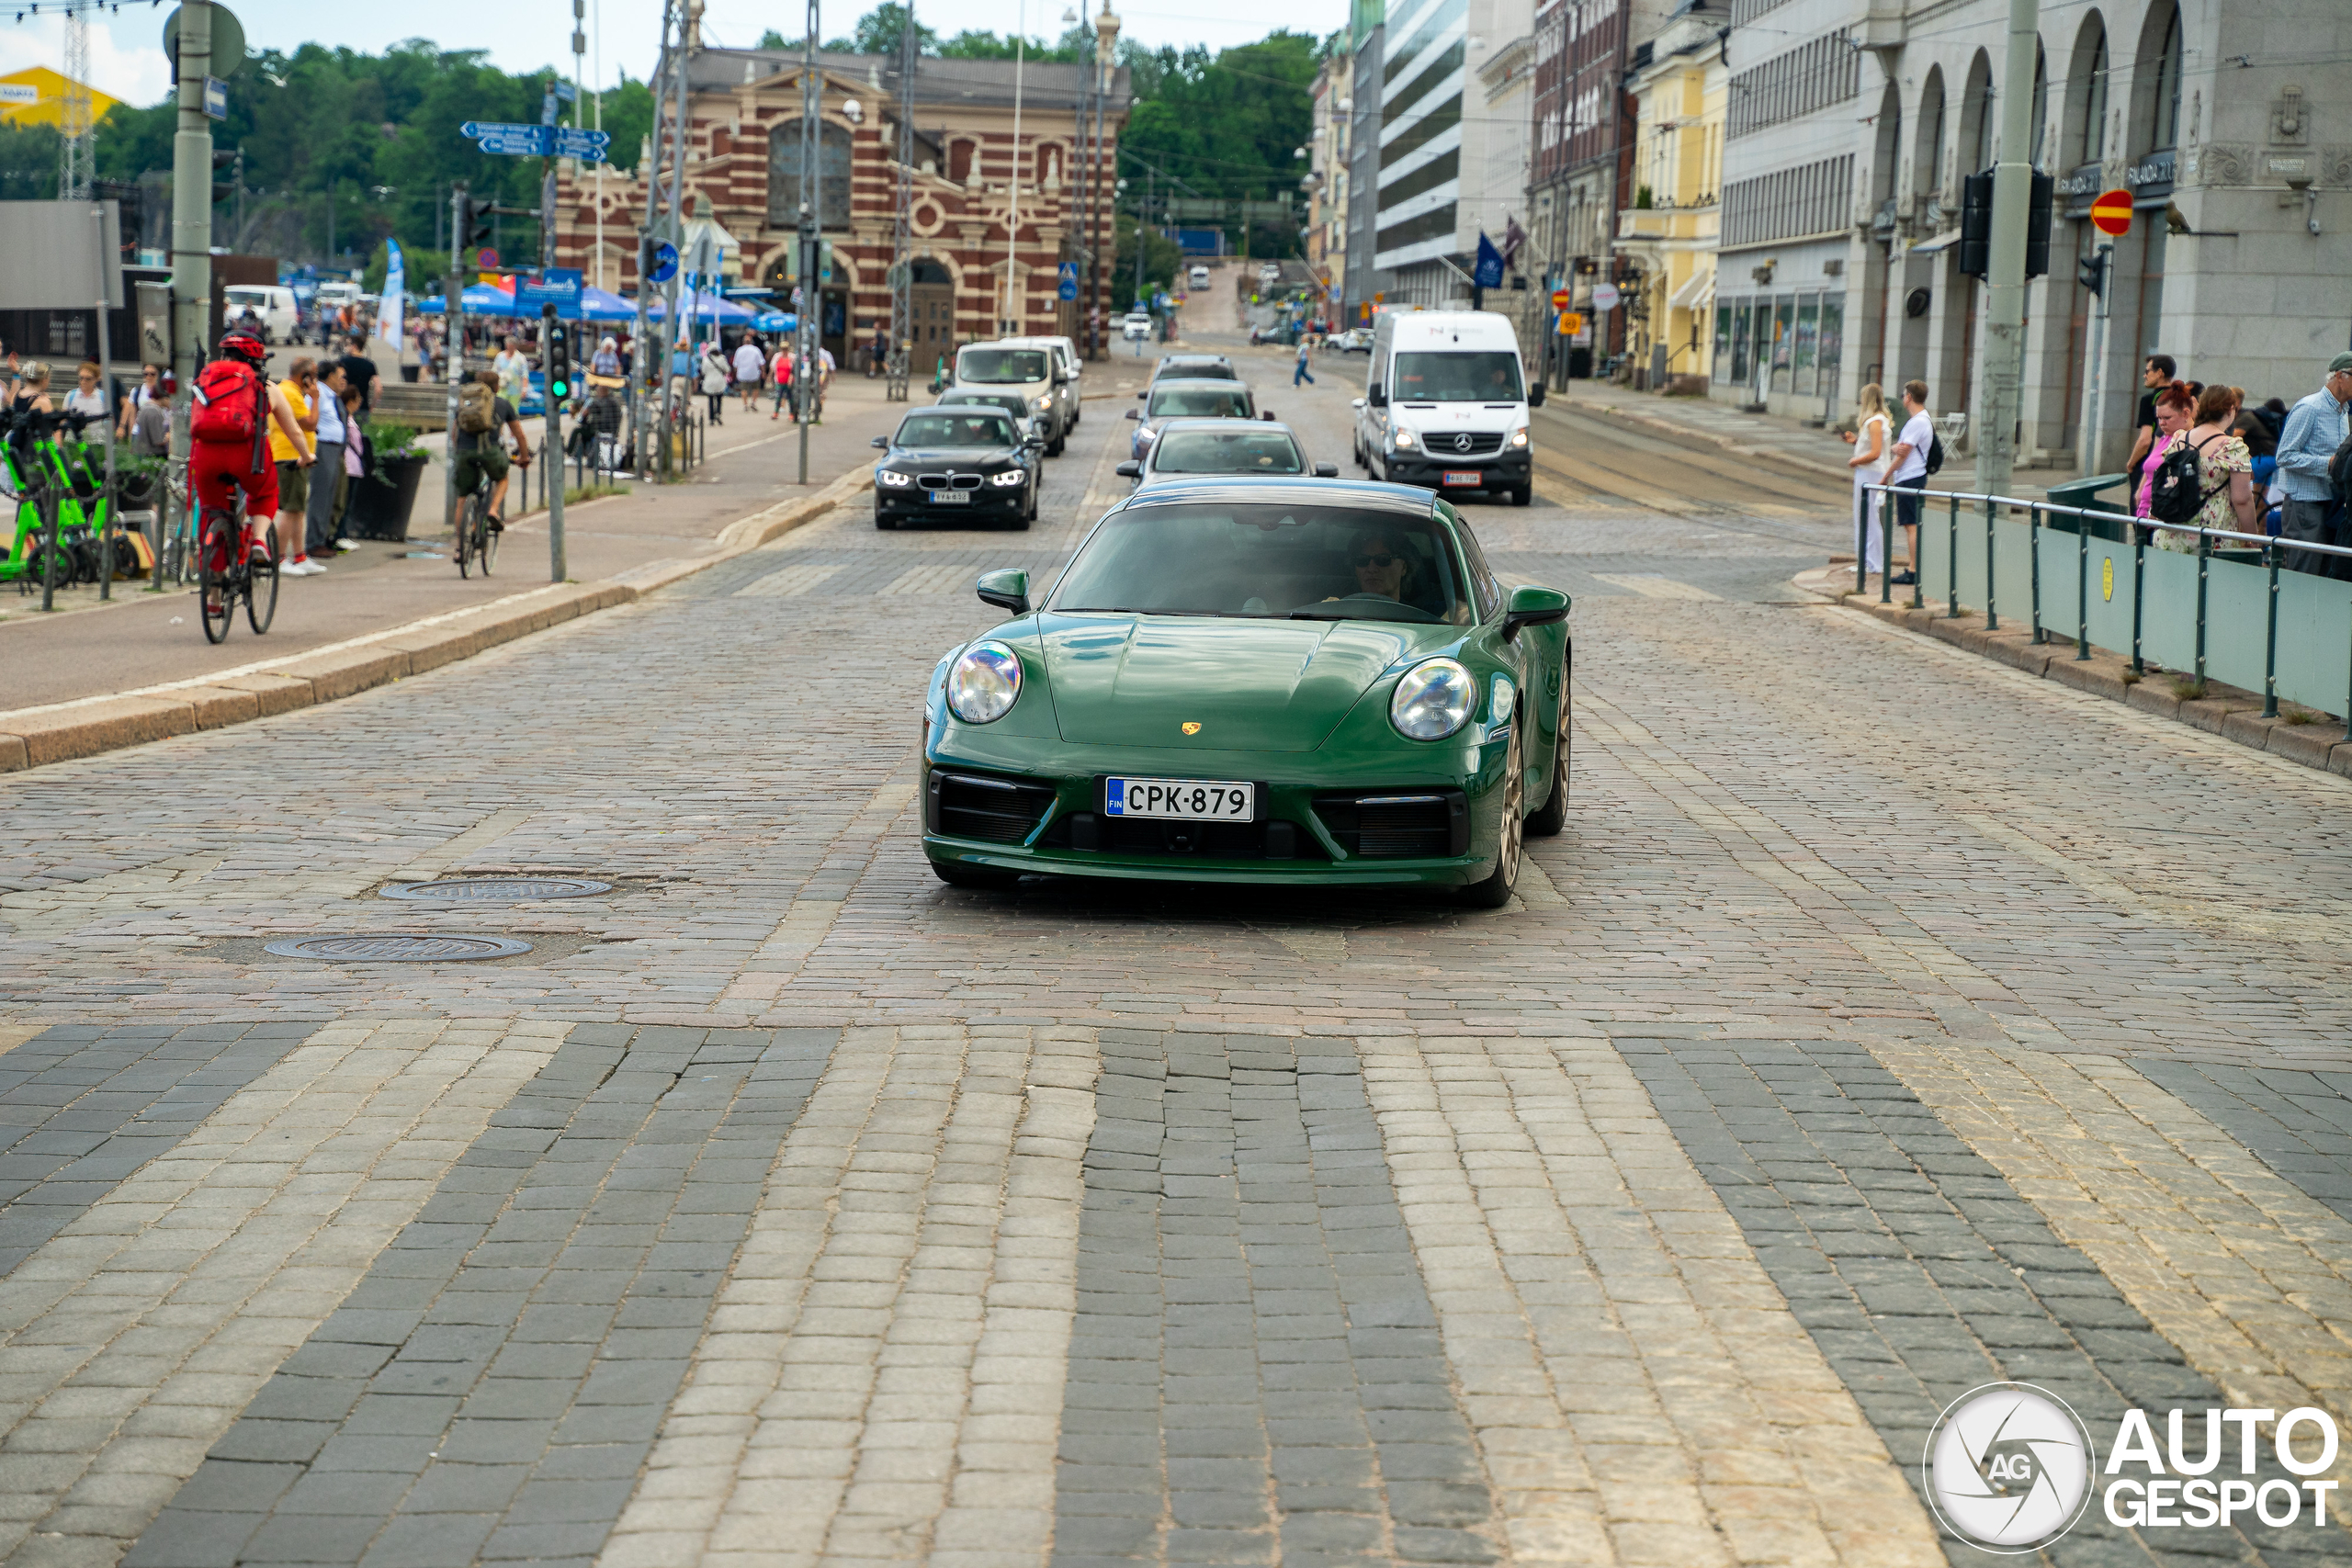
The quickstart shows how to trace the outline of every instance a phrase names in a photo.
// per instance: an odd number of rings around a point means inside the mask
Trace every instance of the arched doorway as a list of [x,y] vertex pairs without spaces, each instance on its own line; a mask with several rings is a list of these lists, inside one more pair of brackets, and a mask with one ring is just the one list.
[[955,328],[956,292],[953,273],[934,257],[918,256],[910,262],[911,345],[909,361],[911,376],[926,381],[942,358],[951,358],[957,342]]

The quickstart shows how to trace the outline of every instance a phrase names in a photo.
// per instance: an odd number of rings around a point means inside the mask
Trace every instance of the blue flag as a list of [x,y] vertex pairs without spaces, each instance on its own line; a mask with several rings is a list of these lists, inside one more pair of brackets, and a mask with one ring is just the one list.
[[1476,260],[1472,274],[1475,284],[1484,289],[1502,287],[1505,261],[1490,238],[1482,231],[1479,236]]

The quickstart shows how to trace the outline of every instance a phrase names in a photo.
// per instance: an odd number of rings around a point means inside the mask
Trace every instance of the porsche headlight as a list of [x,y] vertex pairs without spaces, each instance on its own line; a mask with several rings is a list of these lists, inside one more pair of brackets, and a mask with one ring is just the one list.
[[1427,660],[1407,671],[1397,683],[1391,700],[1391,723],[1401,735],[1419,740],[1439,740],[1455,733],[1469,717],[1478,694],[1476,683],[1466,669],[1455,660],[1442,658]]
[[910,486],[913,482],[912,477],[901,472],[879,468],[876,471],[876,481],[884,486],[893,488],[903,488]]
[[990,482],[994,487],[1010,488],[1017,487],[1024,483],[1027,476],[1024,470],[1017,468],[991,476]]
[[987,724],[1001,717],[1015,704],[1021,686],[1021,665],[1016,654],[1001,643],[982,641],[964,652],[952,666],[946,682],[946,701],[955,716],[967,724]]
[[1392,444],[1396,447],[1402,449],[1412,449],[1416,445],[1416,437],[1411,430],[1399,427],[1392,430]]

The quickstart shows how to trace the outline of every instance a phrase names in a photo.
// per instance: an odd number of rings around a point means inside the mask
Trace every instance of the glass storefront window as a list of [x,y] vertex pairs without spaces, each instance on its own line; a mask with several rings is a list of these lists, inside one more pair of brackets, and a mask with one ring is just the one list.
[[1752,369],[1750,324],[1752,309],[1747,301],[1740,301],[1733,307],[1731,384],[1744,386],[1748,383]]
[[1819,296],[1806,293],[1797,299],[1794,328],[1794,340],[1792,356],[1792,391],[1797,395],[1811,396],[1817,390],[1815,375],[1819,308]]
[[1784,392],[1790,390],[1790,371],[1793,344],[1794,298],[1788,294],[1775,299],[1770,329],[1771,380],[1770,389]]
[[1816,355],[1821,391],[1826,395],[1836,392],[1842,363],[1843,295],[1834,292],[1824,294],[1820,306]]
[[1726,302],[1715,305],[1713,360],[1713,379],[1719,383],[1728,383],[1733,379],[1732,356],[1732,309]]

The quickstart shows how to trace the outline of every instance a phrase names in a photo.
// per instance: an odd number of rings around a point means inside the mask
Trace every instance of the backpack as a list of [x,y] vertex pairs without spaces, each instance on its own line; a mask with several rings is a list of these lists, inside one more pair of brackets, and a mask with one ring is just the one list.
[[194,411],[190,427],[191,439],[199,444],[223,446],[254,445],[261,438],[266,420],[266,388],[254,367],[238,358],[221,357],[208,364],[198,376],[193,391]]
[[[2208,499],[2229,482],[2227,479],[2210,491],[2203,488],[2200,461],[2201,445],[2193,446],[2185,442],[2165,454],[2153,476],[2150,491],[2150,514],[2159,521],[2184,525],[2194,521]],[[2222,437],[2209,437],[2203,446]]]
[[494,428],[494,392],[493,389],[474,381],[460,388],[457,427],[462,433],[476,435],[487,434]]
[[1926,475],[1934,475],[1939,471],[1944,463],[1945,456],[1939,434],[1933,432],[1931,426],[1931,437],[1929,446],[1924,459]]

